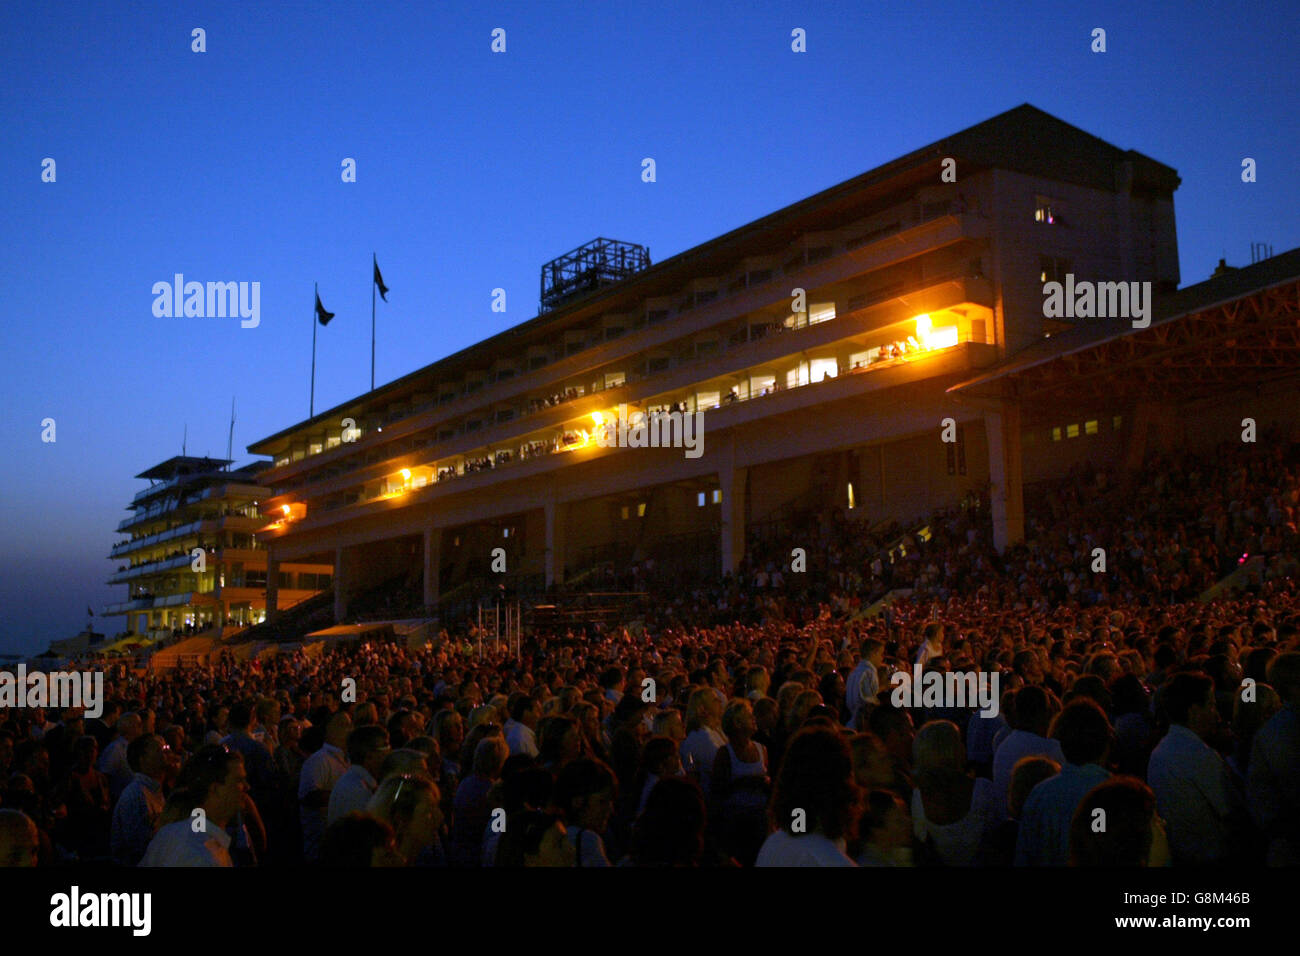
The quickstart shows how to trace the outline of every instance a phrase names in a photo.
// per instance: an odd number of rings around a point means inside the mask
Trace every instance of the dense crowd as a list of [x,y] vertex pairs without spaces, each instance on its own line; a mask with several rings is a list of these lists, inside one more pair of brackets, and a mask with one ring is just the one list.
[[[997,555],[982,508],[961,508],[933,518],[925,535],[867,534],[837,514],[806,530],[811,584],[792,569],[773,542],[735,577],[670,597],[627,626],[534,634],[517,657],[471,633],[446,634],[422,649],[377,642],[310,649],[153,675],[118,669],[106,680],[108,702],[100,719],[28,709],[0,710],[0,863],[140,865],[679,866],[1263,865],[1300,863],[1300,591],[1294,579],[1300,473],[1281,442],[1258,450],[1158,462],[1128,478],[1084,468],[1030,497],[1029,544]],[[998,714],[949,698],[897,704],[894,684],[914,672],[997,675]],[[1250,554],[1268,558],[1250,588],[1206,601],[1197,596]],[[905,594],[882,610],[867,603],[890,589]],[[1093,571],[1100,548],[1107,570]]]

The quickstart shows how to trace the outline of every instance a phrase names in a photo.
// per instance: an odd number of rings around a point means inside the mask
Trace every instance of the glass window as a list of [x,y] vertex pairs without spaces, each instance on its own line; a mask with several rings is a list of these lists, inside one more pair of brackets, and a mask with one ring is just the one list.
[[834,358],[812,359],[811,366],[811,381],[817,383],[829,378],[835,378],[838,371],[838,361]]

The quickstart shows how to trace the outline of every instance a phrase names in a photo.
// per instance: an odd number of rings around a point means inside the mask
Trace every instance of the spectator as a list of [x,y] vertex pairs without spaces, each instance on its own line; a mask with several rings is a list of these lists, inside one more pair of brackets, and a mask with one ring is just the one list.
[[1086,697],[1071,702],[1055,720],[1051,736],[1060,743],[1065,762],[1059,774],[1035,786],[1026,800],[1017,839],[1015,862],[1016,866],[1066,866],[1069,861],[1070,828],[1076,808],[1091,789],[1110,776],[1104,765],[1112,739],[1112,731],[1107,717],[1099,705]]
[[845,852],[845,842],[853,837],[858,813],[859,790],[853,779],[852,763],[847,744],[832,730],[814,727],[801,731],[793,737],[780,769],[772,800],[772,822],[777,829],[765,841],[756,860],[756,866],[856,866]]
[[147,867],[232,867],[231,838],[225,830],[239,814],[247,788],[247,777],[241,756],[218,746],[204,746],[182,770],[179,790],[174,802],[181,810],[182,818],[161,827],[151,841],[140,865]]
[[327,807],[327,825],[354,811],[364,811],[378,787],[380,770],[391,751],[389,734],[382,726],[371,724],[351,729],[346,740],[346,749],[349,765],[330,791]]

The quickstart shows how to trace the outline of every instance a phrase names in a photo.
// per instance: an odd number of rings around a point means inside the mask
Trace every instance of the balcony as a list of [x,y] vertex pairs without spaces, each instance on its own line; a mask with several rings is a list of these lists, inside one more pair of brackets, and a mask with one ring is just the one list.
[[[451,420],[478,408],[518,401],[523,407],[515,422],[582,397],[562,394],[541,399],[542,407],[530,407],[526,395],[550,387],[625,356],[630,360],[635,354],[684,337],[708,325],[723,321],[728,303],[738,305],[744,314],[771,304],[759,301],[766,286],[812,268],[842,272],[846,269],[880,268],[892,261],[968,238],[979,238],[987,234],[983,218],[953,201],[943,201],[920,206],[900,205],[898,220],[843,242],[835,242],[826,256],[810,257],[805,250],[783,268],[771,268],[766,279],[700,303],[691,295],[689,307],[676,313],[677,317],[689,316],[701,319],[690,328],[662,328],[648,324],[612,340],[592,335],[576,353],[567,353],[537,370],[526,371],[503,380],[504,389],[489,387],[461,391],[448,404],[439,396],[403,411],[400,415],[373,416],[396,437],[436,428],[440,422],[416,423],[416,417],[437,408]],[[941,280],[927,277],[919,282],[885,288],[850,300],[845,311],[854,311],[907,293],[910,287],[929,286]],[[277,459],[273,470],[292,467],[323,453],[340,452],[321,462],[333,461],[348,454],[322,440],[320,452],[295,453]],[[356,441],[376,433],[355,415],[358,421]],[[628,372],[625,380],[628,384],[651,376]],[[825,275],[827,284],[843,281],[844,275]],[[367,467],[360,462],[354,466],[341,465],[346,473]]]
[[119,543],[111,549],[109,557],[114,558],[196,532],[209,533],[225,530],[249,533],[254,533],[264,524],[259,516],[247,516],[239,514],[227,514],[217,517],[204,518],[141,538]]
[[134,599],[105,606],[101,612],[102,616],[112,616],[131,612],[188,605],[196,594],[192,590],[169,595],[156,595]]
[[118,584],[137,578],[189,566],[193,558],[188,552],[172,557],[157,560],[134,566],[118,572],[111,577],[106,583],[111,584]]

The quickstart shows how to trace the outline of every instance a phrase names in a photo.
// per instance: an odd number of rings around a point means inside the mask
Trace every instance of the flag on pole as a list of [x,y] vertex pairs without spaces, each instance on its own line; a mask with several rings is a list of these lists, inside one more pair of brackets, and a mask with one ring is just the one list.
[[88,604],[87,611],[88,616],[93,617],[94,613],[90,606]]
[[315,310],[316,316],[322,326],[327,326],[329,322],[336,314],[325,310],[317,292],[315,300]]
[[373,283],[378,289],[378,293],[383,300],[387,302],[386,294],[389,290],[384,282],[379,268],[377,264],[377,259],[373,259]]

